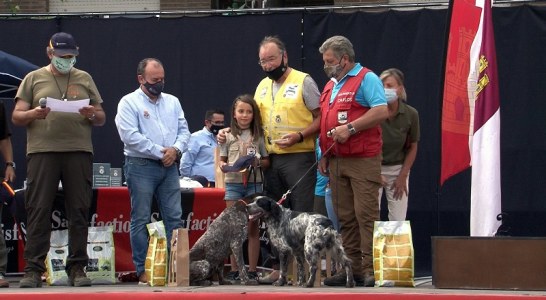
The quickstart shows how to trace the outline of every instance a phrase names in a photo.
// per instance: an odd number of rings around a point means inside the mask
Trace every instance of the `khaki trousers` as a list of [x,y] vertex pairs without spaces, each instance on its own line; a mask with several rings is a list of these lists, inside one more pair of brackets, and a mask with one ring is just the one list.
[[332,190],[332,198],[333,206],[338,218],[344,247],[347,255],[353,262],[353,273],[359,275],[373,275],[373,234],[374,222],[380,218],[377,202],[379,189],[381,185],[381,154],[373,157],[360,157],[356,158],[350,157],[333,157],[329,159],[330,181],[330,186]]

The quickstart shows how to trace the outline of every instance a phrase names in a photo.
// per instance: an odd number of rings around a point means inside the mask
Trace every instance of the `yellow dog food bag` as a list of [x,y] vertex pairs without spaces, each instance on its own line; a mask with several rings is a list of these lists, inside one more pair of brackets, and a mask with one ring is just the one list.
[[375,286],[384,287],[396,286],[399,287],[414,287],[414,252],[412,240],[411,226],[409,221],[376,221],[374,226],[373,243],[373,259],[375,282]]
[[150,236],[146,260],[145,263],[145,272],[147,276],[149,286],[165,286],[167,278],[168,251],[166,233],[164,225],[162,221],[158,221],[146,225]]

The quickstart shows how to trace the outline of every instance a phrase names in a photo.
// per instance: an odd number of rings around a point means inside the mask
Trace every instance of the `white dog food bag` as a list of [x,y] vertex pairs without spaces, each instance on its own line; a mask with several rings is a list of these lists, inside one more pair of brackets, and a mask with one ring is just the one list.
[[[112,226],[104,227],[88,227],[88,240],[87,251],[89,259],[86,269],[87,276],[92,280],[92,284],[113,284],[116,282],[115,269],[115,252]],[[52,231],[50,241],[50,249],[47,255],[46,262],[47,277],[46,282],[50,285],[56,286],[59,285],[67,285],[68,276],[65,270],[68,253],[68,230],[60,230]]]
[[51,232],[50,245],[50,249],[47,255],[46,260],[46,264],[47,276],[46,281],[48,285],[67,285],[67,275],[65,269],[66,263],[66,259],[68,255],[68,230],[64,230],[56,230]]
[[105,226],[103,227],[89,227],[88,232],[88,240],[87,251],[89,259],[86,271],[87,276],[91,279],[93,284],[112,284],[116,283],[115,268],[115,251],[113,233],[113,226]]

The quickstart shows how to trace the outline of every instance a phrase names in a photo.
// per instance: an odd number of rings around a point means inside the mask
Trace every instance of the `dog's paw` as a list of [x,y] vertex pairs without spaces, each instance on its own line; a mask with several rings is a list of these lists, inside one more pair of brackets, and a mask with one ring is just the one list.
[[259,285],[259,282],[256,280],[249,280],[251,279],[248,280],[243,284],[248,285]]
[[353,288],[355,285],[355,281],[353,280],[348,280],[346,284],[346,288]]
[[224,281],[219,281],[219,285],[232,285],[232,282],[227,280],[222,280]]
[[282,278],[280,278],[272,284],[275,286],[283,286],[287,284],[287,283],[286,279]]
[[308,281],[307,279],[307,282],[300,286],[306,286],[304,287],[310,288],[314,287],[314,282],[315,284],[314,279],[313,281],[311,277]]
[[194,281],[190,282],[190,286],[211,286],[212,284],[213,283],[209,280],[196,280],[198,281]]

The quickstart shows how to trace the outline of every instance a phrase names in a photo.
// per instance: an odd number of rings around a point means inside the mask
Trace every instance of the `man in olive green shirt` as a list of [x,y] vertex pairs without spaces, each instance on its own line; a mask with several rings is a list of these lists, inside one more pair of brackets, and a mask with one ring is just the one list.
[[[69,285],[78,286],[91,286],[91,280],[86,276],[84,269],[88,263],[87,246],[88,218],[92,194],[92,175],[93,149],[91,137],[92,126],[102,126],[105,122],[105,114],[101,106],[102,100],[93,80],[87,72],[73,68],[79,51],[74,39],[69,33],[59,32],[52,36],[46,49],[50,64],[30,73],[23,79],[15,98],[16,103],[12,117],[13,124],[27,127],[27,189],[25,195],[25,205],[27,212],[27,242],[24,250],[25,274],[19,285],[22,288],[36,288],[42,285],[41,275],[46,270],[44,261],[50,246],[51,224],[51,209],[61,180],[65,198],[65,208],[68,219],[69,242],[66,269]],[[76,112],[68,112],[52,111],[48,104],[43,102],[49,98],[66,101],[89,99],[89,104],[82,107]]]

